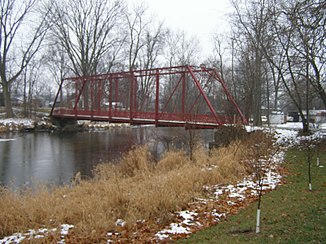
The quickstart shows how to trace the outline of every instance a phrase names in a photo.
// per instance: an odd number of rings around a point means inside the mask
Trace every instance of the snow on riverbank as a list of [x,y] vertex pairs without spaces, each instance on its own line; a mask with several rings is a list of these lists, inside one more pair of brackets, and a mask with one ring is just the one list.
[[34,239],[40,239],[45,237],[45,236],[55,232],[60,231],[61,236],[61,240],[57,243],[65,243],[65,238],[68,234],[70,229],[74,228],[74,225],[62,224],[59,230],[56,228],[50,229],[44,228],[36,230],[29,230],[28,232],[24,233],[16,233],[11,236],[6,237],[1,240],[0,239],[0,244],[19,243],[23,242],[24,241],[30,241]]
[[31,119],[27,119],[25,118],[21,119],[17,118],[17,119],[10,118],[8,119],[0,119],[0,124],[5,125],[20,125],[28,127],[29,126],[33,126],[31,125],[35,124],[35,121]]
[[10,132],[19,130],[24,129],[34,129],[36,125],[36,123],[34,120],[30,119],[0,119],[0,133],[1,131],[3,132],[8,131]]
[[[24,130],[55,130],[58,128],[54,125],[53,125],[49,118],[45,116],[42,120],[24,119],[15,118],[7,119],[0,119],[0,132],[12,132]],[[101,131],[114,127],[128,127],[131,125],[127,124],[114,123],[104,122],[99,122],[84,120],[86,121],[78,121],[77,126],[78,129],[83,130],[83,129],[91,131]]]

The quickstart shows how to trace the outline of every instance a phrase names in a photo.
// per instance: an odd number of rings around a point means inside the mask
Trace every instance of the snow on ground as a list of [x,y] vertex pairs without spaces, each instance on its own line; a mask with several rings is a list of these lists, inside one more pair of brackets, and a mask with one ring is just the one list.
[[[170,223],[167,227],[155,234],[154,238],[156,242],[170,240],[175,235],[189,235],[194,231],[200,229],[204,224],[205,219],[209,218],[213,218],[216,223],[227,217],[232,212],[226,208],[220,210],[215,208],[207,212],[201,213],[200,210],[195,208],[195,209],[183,211],[175,213],[178,221],[174,223]],[[254,175],[240,181],[235,184],[211,186],[206,186],[208,190],[212,191],[214,197],[209,199],[197,199],[197,204],[207,204],[211,201],[217,202],[219,201],[230,209],[234,206],[239,205],[248,198],[252,198],[257,196],[259,186],[258,181],[254,180]],[[271,129],[247,127],[247,131],[251,131],[259,129],[269,130],[275,134],[276,138],[276,143],[280,145],[292,144],[293,145],[297,144],[300,140],[297,136],[299,127],[298,123],[288,123],[290,124],[275,127]],[[0,240],[0,244],[18,243],[35,238],[42,238],[46,235],[59,231],[56,229],[48,229],[44,228],[37,230],[30,230],[25,233],[16,233],[11,236],[6,237]],[[281,182],[282,176],[276,171],[268,170],[262,180],[263,191],[269,191],[275,189]],[[33,124],[33,120],[0,120],[0,124],[24,124],[28,126]],[[65,243],[65,237],[74,226],[73,225],[63,224],[60,230],[62,240],[57,243]],[[285,151],[280,151],[269,160],[277,164],[283,163]],[[111,243],[119,233],[115,233],[107,232],[107,243]],[[305,139],[314,139],[326,136],[326,132],[317,132],[312,136]],[[126,223],[120,219],[116,221],[116,225],[122,226]]]
[[[42,229],[34,230],[29,230],[28,232],[24,233],[15,233],[11,236],[6,237],[0,240],[0,244],[19,243],[23,242],[24,241],[30,241],[34,239],[38,239],[43,238],[47,235],[58,231],[57,227],[52,229],[42,228]],[[62,224],[60,228],[61,239],[59,243],[65,243],[65,236],[68,235],[70,229],[74,228],[74,225]]]
[[4,142],[13,141],[17,139],[8,138],[10,139],[4,139],[0,138],[0,142]]
[[31,126],[35,123],[35,121],[31,119],[22,119],[14,118],[16,119],[10,118],[8,119],[0,119],[0,124],[5,125],[3,126],[17,125],[21,125],[26,127]]
[[11,132],[19,130],[23,128],[26,129],[34,129],[36,125],[35,121],[31,119],[20,119],[14,118],[16,119],[9,118],[11,119],[0,119],[0,130],[1,132],[1,127],[7,128],[6,130],[10,131]]

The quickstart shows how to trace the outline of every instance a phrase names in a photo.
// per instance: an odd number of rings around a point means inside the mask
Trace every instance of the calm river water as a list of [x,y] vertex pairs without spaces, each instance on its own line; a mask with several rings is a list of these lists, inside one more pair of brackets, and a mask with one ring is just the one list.
[[[0,135],[0,184],[5,186],[16,187],[20,187],[24,186],[31,187],[38,183],[59,185],[69,183],[74,175],[79,172],[85,177],[91,177],[94,166],[101,162],[108,162],[120,158],[123,153],[129,151],[134,145],[147,143],[151,151],[156,157],[164,151],[166,142],[170,140],[169,138],[184,137],[180,134],[188,133],[183,129],[178,129],[180,132],[175,129],[148,127],[136,127],[134,128],[113,128],[106,131],[70,133],[57,133],[41,132],[17,134]],[[198,132],[206,143],[213,140],[213,130],[205,130]]]

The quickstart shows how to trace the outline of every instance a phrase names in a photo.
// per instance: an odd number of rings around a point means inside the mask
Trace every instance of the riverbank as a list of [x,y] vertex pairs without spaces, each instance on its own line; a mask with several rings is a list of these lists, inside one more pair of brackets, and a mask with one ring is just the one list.
[[[124,156],[118,164],[100,164],[94,171],[94,179],[85,181],[77,174],[74,179],[72,186],[56,187],[50,190],[40,187],[38,191],[12,192],[2,187],[0,208],[7,210],[0,213],[0,224],[1,236],[7,236],[15,232],[21,233],[2,239],[3,243],[9,243],[18,239],[39,238],[42,242],[53,241],[60,241],[84,243],[105,241],[110,242],[164,242],[185,237],[198,230],[217,223],[230,215],[236,214],[239,210],[257,199],[257,185],[250,159],[258,156],[255,145],[259,144],[262,149],[259,153],[266,153],[271,146],[271,139],[260,132],[250,134],[243,142],[236,142],[227,147],[219,149],[209,154],[201,148],[196,149],[192,160],[183,152],[168,152],[158,163],[154,163],[145,147],[136,148]],[[282,161],[282,153],[267,160],[276,166],[269,169],[265,175],[265,191],[270,191],[282,182],[279,162]],[[34,231],[26,232],[29,228]]]
[[[69,243],[110,242],[164,242],[187,237],[200,230],[219,223],[233,215],[257,199],[257,180],[253,172],[252,162],[262,162],[257,160],[262,158],[270,165],[274,166],[264,170],[264,192],[269,192],[284,182],[284,171],[281,163],[284,155],[283,146],[297,141],[297,131],[287,130],[277,130],[274,134],[278,140],[262,140],[266,137],[260,132],[250,133],[243,142],[237,142],[210,154],[200,148],[193,154],[193,160],[189,160],[188,155],[181,151],[168,153],[158,162],[154,162],[147,150],[143,147],[137,148],[124,155],[120,162],[113,164],[101,164],[94,171],[94,178],[90,180],[82,180],[80,173],[76,175],[71,185],[63,187],[55,187],[50,189],[40,186],[38,191],[25,190],[13,192],[5,188],[1,188],[0,208],[7,210],[0,213],[0,224],[1,236],[5,236],[0,243],[17,243],[23,240],[28,240],[44,242],[59,241]],[[278,146],[283,145],[277,153],[273,153],[271,142]],[[266,155],[261,153],[269,151]],[[14,232],[19,233],[10,236]]]

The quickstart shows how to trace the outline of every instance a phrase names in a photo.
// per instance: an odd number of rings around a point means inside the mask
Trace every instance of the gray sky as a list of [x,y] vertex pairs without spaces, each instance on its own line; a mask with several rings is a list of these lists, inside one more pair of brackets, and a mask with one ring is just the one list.
[[[220,33],[228,30],[227,20],[226,14],[233,10],[228,0],[189,0],[146,0],[144,1],[149,6],[149,10],[158,16],[158,18],[164,20],[165,24],[173,29],[178,29],[183,30],[190,35],[196,35],[199,39],[201,43],[204,56],[208,55],[208,50],[210,50],[212,46],[212,42],[211,40],[214,33]],[[209,49],[204,47],[209,46]]]

